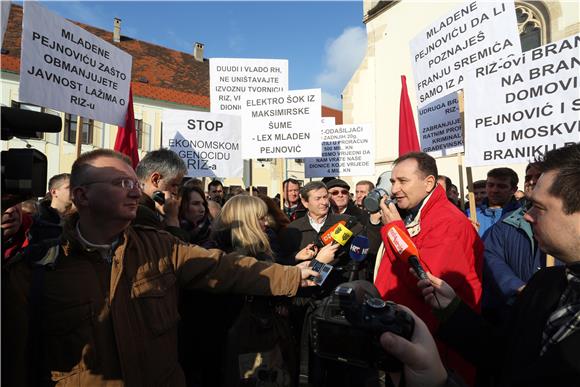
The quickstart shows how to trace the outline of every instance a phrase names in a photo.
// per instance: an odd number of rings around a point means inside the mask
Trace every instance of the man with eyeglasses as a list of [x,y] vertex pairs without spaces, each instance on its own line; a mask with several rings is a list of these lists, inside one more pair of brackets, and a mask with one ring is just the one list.
[[330,181],[327,184],[328,191],[333,213],[347,215],[356,217],[361,224],[366,225],[368,221],[368,214],[357,207],[350,197],[350,186],[344,180],[336,178]]
[[50,249],[44,256],[29,260],[13,261],[7,268],[3,283],[3,299],[4,327],[10,335],[2,335],[2,348],[9,356],[3,356],[2,383],[10,386],[58,384],[117,386],[185,386],[185,379],[177,359],[178,287],[184,287],[222,293],[227,292],[255,295],[293,296],[300,286],[314,285],[308,278],[317,274],[305,266],[293,267],[260,262],[256,259],[186,244],[168,233],[147,226],[131,225],[137,214],[143,187],[126,156],[111,150],[99,149],[80,156],[73,164],[70,181],[72,197],[78,212],[66,222],[60,244]]
[[490,228],[484,240],[484,267],[482,301],[482,313],[492,323],[501,324],[507,316],[511,307],[531,277],[539,270],[546,267],[546,255],[539,247],[530,224],[524,218],[529,203],[529,198],[541,174],[541,163],[533,162],[526,167],[525,174],[525,190],[526,198],[523,206],[514,211],[504,215],[497,223]]
[[[182,180],[187,172],[185,164],[181,158],[173,151],[166,149],[159,149],[148,153],[138,164],[135,171],[142,186],[142,192],[136,217],[132,224],[144,225],[167,231],[185,241],[189,238],[187,232],[181,229],[178,217],[180,202],[178,195]],[[163,200],[154,200],[156,192]]]

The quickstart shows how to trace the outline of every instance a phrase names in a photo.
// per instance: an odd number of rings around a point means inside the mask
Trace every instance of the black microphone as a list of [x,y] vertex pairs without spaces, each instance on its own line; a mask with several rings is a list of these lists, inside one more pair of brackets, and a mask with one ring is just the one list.
[[358,272],[360,262],[364,261],[367,256],[369,248],[369,241],[367,237],[361,235],[357,235],[353,240],[350,247],[349,254],[350,258],[354,261],[354,266],[349,278],[349,281],[353,281],[355,273]]

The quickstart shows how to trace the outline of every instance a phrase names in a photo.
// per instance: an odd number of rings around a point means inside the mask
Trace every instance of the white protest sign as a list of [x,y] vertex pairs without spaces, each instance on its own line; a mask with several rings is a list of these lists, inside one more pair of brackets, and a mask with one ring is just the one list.
[[247,96],[243,97],[242,122],[243,139],[242,154],[244,159],[261,158],[294,158],[315,157],[321,155],[321,89],[308,89],[306,90],[296,90],[278,94],[270,94],[266,96]]
[[345,125],[326,127],[321,128],[322,138],[322,156],[318,158],[305,158],[305,177],[348,176],[374,175],[375,170],[374,157],[374,146],[372,125]]
[[421,149],[434,157],[444,156],[455,153],[463,152],[463,143],[461,121],[457,93],[455,92],[436,100],[418,109],[418,115]]
[[465,160],[467,166],[479,166],[516,163],[526,163],[552,149],[580,141],[580,71],[580,34],[534,49],[514,58],[476,68],[468,77],[464,100],[466,133],[465,144]]
[[25,1],[24,8],[19,94],[21,101],[34,104],[116,125],[124,126],[127,108],[131,75],[132,57],[125,52],[70,22],[50,12],[35,2]]
[[11,2],[9,1],[1,1],[0,6],[0,46],[3,46],[3,41],[8,22],[11,6]]
[[522,54],[516,19],[514,2],[513,1],[470,1],[429,26],[410,42],[411,56],[416,91],[419,107],[462,88],[466,70],[509,56]]
[[163,114],[163,133],[162,146],[176,152],[184,161],[188,169],[188,176],[195,177],[241,177],[243,166],[241,155],[241,120],[240,116],[194,111],[187,111],[166,109]]
[[232,114],[241,114],[242,104],[242,96],[250,94],[267,94],[283,92],[288,90],[288,60],[266,59],[220,58],[210,58],[210,101],[211,111]]

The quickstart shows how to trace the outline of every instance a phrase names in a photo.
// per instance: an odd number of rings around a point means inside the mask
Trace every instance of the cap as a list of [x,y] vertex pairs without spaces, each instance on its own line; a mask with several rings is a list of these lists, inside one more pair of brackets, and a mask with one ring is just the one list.
[[334,187],[338,187],[345,188],[350,191],[350,187],[344,180],[340,179],[333,179],[326,184],[327,188],[330,189]]

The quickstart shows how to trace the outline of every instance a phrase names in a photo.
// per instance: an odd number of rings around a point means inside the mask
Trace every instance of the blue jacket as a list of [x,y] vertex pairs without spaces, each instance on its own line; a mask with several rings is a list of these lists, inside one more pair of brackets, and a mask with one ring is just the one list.
[[[485,235],[488,229],[502,218],[502,216],[519,208],[521,204],[513,198],[501,208],[488,208],[488,199],[486,198],[480,206],[476,208],[477,221],[479,222],[480,226],[478,232],[481,238],[485,239]],[[466,214],[469,218],[470,214],[470,211],[471,210],[467,209]]]
[[485,248],[484,253],[483,287],[482,302],[483,308],[497,308],[512,304],[517,296],[517,289],[526,284],[535,272],[544,267],[546,263],[546,255],[539,248],[533,236],[530,224],[522,218],[524,214],[523,207],[506,215],[498,222],[490,228],[484,239]]

